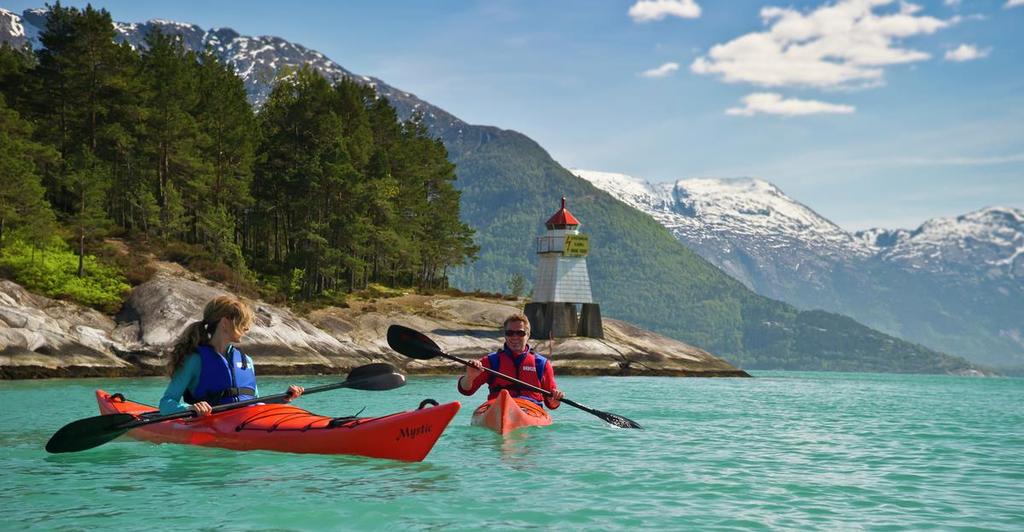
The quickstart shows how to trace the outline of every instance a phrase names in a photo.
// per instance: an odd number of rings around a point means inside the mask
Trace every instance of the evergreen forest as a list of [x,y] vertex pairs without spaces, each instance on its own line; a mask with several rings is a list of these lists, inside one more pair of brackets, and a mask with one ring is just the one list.
[[441,141],[431,138],[418,115],[401,122],[394,108],[370,88],[344,79],[333,84],[308,67],[282,72],[262,109],[254,110],[247,100],[242,80],[209,52],[188,51],[176,36],[152,32],[140,51],[114,41],[115,31],[108,11],[51,6],[39,51],[0,46],[0,266],[6,276],[53,297],[66,297],[106,310],[116,309],[131,283],[146,275],[105,247],[104,240],[114,235],[163,257],[183,262],[234,286],[259,289],[295,301],[340,297],[373,283],[427,289],[446,288],[449,269],[474,259],[473,229],[459,220],[460,194],[454,185],[456,172]]

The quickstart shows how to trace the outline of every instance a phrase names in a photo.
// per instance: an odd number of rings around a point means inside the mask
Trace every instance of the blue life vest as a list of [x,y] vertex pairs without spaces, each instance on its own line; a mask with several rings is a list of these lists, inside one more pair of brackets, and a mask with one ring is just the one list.
[[201,361],[201,372],[195,390],[186,390],[183,397],[185,403],[194,404],[205,400],[211,405],[225,404],[256,398],[256,378],[254,370],[242,352],[233,346],[228,346],[226,355],[222,356],[209,345],[201,345],[196,349]]
[[[547,362],[546,358],[530,349],[524,355],[503,357],[501,356],[508,351],[502,350],[488,354],[488,364],[491,369],[501,372],[538,387],[542,387],[541,382],[545,374]],[[502,388],[508,390],[512,396],[526,399],[543,406],[543,395],[531,390],[522,387],[518,384],[488,373],[489,398],[494,398]],[[521,368],[531,355],[533,359],[532,371],[521,372]],[[513,368],[502,368],[501,362],[503,358],[511,360],[514,365],[514,371],[508,371]]]

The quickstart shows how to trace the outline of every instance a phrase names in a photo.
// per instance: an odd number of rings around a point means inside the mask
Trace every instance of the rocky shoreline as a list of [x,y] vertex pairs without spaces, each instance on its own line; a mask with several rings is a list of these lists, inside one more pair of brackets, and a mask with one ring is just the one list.
[[[161,263],[153,279],[134,288],[117,316],[107,316],[94,310],[33,294],[9,280],[0,280],[0,379],[165,376],[166,351],[186,324],[199,317],[206,300],[228,291],[172,264]],[[432,337],[446,351],[465,358],[476,358],[501,346],[498,330],[505,315],[521,310],[525,302],[473,297],[409,295],[351,302],[348,308],[329,307],[300,318],[289,309],[252,301],[257,316],[256,323],[240,347],[254,358],[260,375],[311,374],[343,374],[357,366],[372,362],[389,362],[409,374],[459,374],[463,368],[456,363],[442,359],[423,361],[410,359],[391,350],[386,343],[386,328],[395,322],[417,329]],[[560,375],[610,375],[748,377],[747,373],[705,351],[617,320],[605,319],[605,339],[571,337],[539,342],[538,351],[550,355]]]

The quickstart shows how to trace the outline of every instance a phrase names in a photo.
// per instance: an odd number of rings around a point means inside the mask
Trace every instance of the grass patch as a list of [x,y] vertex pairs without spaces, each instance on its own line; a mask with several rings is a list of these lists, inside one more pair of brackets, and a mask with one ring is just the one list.
[[0,252],[0,273],[33,292],[40,293],[52,298],[72,301],[111,314],[119,310],[130,288],[123,270],[115,264],[109,264],[92,255],[86,255],[83,260],[83,277],[78,276],[79,257],[62,239],[55,237],[37,246],[18,240],[8,241]]

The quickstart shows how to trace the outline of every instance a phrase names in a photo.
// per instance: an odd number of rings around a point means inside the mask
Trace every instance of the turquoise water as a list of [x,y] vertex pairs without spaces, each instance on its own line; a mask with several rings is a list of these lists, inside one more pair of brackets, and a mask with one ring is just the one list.
[[[1024,379],[989,379],[923,376],[774,372],[747,379],[559,378],[568,398],[639,421],[646,431],[615,429],[593,416],[564,404],[551,427],[525,429],[506,438],[468,424],[472,407],[483,399],[482,392],[469,400],[424,463],[405,463],[361,458],[230,451],[119,440],[78,454],[48,455],[42,445],[64,423],[97,414],[92,391],[99,387],[153,404],[166,384],[163,379],[109,379],[0,382],[0,509],[0,529],[238,529],[243,530],[559,528],[564,529],[909,529],[942,528],[1024,530]],[[385,392],[341,390],[304,397],[297,404],[318,413],[378,415],[416,407],[421,399],[460,400],[452,378],[411,377],[406,388]],[[331,377],[261,378],[263,393],[282,392],[289,380],[308,386],[333,382]]]

